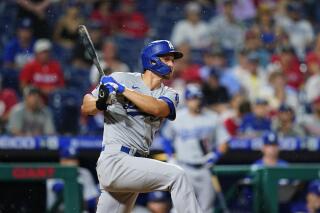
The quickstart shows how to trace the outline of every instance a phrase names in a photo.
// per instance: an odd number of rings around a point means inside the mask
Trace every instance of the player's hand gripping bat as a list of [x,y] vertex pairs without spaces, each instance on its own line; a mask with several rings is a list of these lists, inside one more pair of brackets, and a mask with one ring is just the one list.
[[[85,25],[79,25],[78,30],[78,31],[80,38],[81,41],[88,53],[91,59],[97,68],[101,76],[106,75],[106,74],[102,68],[100,63],[95,49],[89,34],[87,30]],[[105,90],[103,91],[99,90],[99,98],[103,98],[104,99],[109,96],[108,91],[109,90]],[[107,100],[108,104],[112,104],[115,100],[115,92],[112,92],[110,95],[110,99]]]

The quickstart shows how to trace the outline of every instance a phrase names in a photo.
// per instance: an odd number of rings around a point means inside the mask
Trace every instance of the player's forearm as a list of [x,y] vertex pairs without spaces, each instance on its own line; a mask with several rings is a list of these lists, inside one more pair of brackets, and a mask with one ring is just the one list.
[[97,99],[90,94],[86,94],[83,99],[83,103],[81,107],[81,110],[83,114],[88,115],[95,115],[99,111],[96,107],[96,103]]
[[228,150],[228,143],[226,142],[227,143],[222,143],[222,144],[218,146],[217,150],[222,154],[225,154]]
[[149,114],[153,115],[157,117],[166,117],[170,114],[170,110],[167,104],[163,101],[155,98],[151,96],[145,95],[126,88],[124,92],[123,93],[124,96],[134,104],[142,111]]

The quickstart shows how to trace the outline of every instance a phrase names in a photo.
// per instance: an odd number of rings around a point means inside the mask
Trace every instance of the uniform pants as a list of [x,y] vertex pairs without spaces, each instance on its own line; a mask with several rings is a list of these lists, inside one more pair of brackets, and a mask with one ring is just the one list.
[[178,166],[151,159],[136,157],[130,155],[119,151],[119,147],[117,146],[108,145],[105,150],[101,153],[97,163],[97,172],[100,185],[102,192],[99,198],[97,209],[97,213],[127,213],[131,212],[139,192],[164,191],[169,191],[171,194],[173,204],[178,213],[203,213],[196,199],[192,186],[183,169]]
[[182,163],[180,164],[179,164],[185,171],[194,188],[196,196],[199,201],[199,204],[204,213],[212,213],[214,209],[214,204],[215,194],[214,189],[212,185],[211,178],[211,174],[208,168],[204,167],[200,168],[193,168],[189,166]]

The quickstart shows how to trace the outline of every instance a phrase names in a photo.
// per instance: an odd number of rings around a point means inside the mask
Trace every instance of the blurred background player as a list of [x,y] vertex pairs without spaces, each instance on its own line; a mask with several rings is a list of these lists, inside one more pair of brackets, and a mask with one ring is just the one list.
[[253,165],[254,167],[259,166],[288,166],[288,162],[279,158],[279,152],[278,135],[274,132],[269,131],[269,132],[264,133],[262,137],[263,141],[262,154],[263,155],[261,159],[257,160]]
[[[97,186],[92,175],[88,169],[83,167],[80,167],[78,157],[78,152],[75,148],[69,147],[64,147],[60,152],[60,165],[65,166],[74,166],[78,167],[78,181],[80,185],[81,183],[82,188],[83,210],[89,213],[94,213],[96,209],[96,205],[99,194],[99,191]],[[62,193],[64,186],[63,181],[58,179],[47,179],[47,208],[48,212],[52,213],[65,212],[62,204]]]
[[[227,142],[229,139],[229,135],[222,124],[219,124],[218,115],[202,107],[201,103],[203,95],[199,86],[195,84],[189,84],[186,88],[185,95],[186,105],[187,107],[182,109],[177,112],[177,118],[175,122],[168,122],[163,128],[161,132],[163,137],[164,146],[170,162],[175,162],[183,168],[188,176],[191,180],[200,204],[200,205],[204,212],[212,213],[214,205],[214,190],[211,181],[211,173],[208,168],[218,161],[221,155],[227,151]],[[171,142],[175,152],[175,156],[173,156],[171,146]]]
[[317,180],[311,181],[308,186],[307,191],[307,193],[303,201],[297,202],[292,205],[291,209],[291,213],[319,213],[320,211],[320,181],[318,178]]

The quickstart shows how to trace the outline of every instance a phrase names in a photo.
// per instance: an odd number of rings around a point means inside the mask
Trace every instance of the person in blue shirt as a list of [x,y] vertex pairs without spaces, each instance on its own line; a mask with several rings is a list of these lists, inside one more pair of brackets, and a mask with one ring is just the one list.
[[252,166],[277,166],[284,167],[288,166],[288,162],[279,158],[279,154],[280,150],[279,151],[278,137],[277,133],[270,131],[265,133],[262,137],[263,141],[262,154],[263,154],[262,158],[254,162]]
[[17,34],[15,38],[8,42],[4,49],[3,55],[3,59],[4,67],[9,68],[16,69],[20,69],[27,62],[32,58],[33,58],[33,44],[34,46],[33,32],[32,27],[33,27],[31,19],[29,19],[25,18],[25,19],[20,20],[17,27]]
[[308,186],[307,193],[305,201],[296,202],[292,204],[291,208],[291,212],[294,213],[320,213],[320,179],[316,179],[318,180],[311,181]]
[[260,136],[263,132],[267,131],[271,131],[271,121],[269,117],[268,116],[268,101],[264,99],[260,98],[257,98],[254,103],[252,109],[253,109],[252,113],[249,113],[244,116],[240,124],[239,131],[241,135],[246,136],[253,137]]

